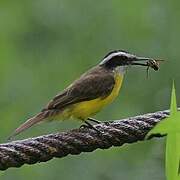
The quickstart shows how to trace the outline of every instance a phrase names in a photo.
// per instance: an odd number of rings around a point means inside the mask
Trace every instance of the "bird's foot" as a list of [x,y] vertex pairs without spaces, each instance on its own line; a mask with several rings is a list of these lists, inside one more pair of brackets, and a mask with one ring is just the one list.
[[83,124],[78,128],[80,129],[89,128],[89,126],[84,124]]
[[86,121],[84,121],[86,124],[81,125],[80,128],[89,128],[94,130],[99,134],[103,133],[102,132],[88,122]]
[[110,124],[110,122],[107,122],[107,121],[103,123],[107,126],[111,125]]
[[103,122],[103,123],[108,126],[112,123],[114,122],[112,121],[107,121]]

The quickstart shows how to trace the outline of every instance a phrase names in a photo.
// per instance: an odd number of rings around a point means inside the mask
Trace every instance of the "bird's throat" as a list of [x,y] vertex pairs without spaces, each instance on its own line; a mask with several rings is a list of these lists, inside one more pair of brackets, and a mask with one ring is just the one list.
[[127,69],[127,66],[119,66],[115,68],[115,73],[117,73],[123,76],[125,73]]

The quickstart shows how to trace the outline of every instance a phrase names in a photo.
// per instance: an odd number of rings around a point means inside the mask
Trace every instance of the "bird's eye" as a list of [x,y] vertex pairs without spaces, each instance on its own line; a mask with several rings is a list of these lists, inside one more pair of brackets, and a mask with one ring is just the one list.
[[120,58],[124,61],[128,60],[128,57],[126,56],[120,56]]

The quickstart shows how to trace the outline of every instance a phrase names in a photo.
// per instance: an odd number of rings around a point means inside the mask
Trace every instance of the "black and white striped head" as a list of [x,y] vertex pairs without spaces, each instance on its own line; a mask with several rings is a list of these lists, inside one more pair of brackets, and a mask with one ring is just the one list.
[[147,61],[151,58],[139,57],[137,56],[128,52],[121,50],[114,50],[116,51],[112,51],[107,54],[100,63],[99,65],[102,66],[104,66],[108,68],[113,69],[120,66],[135,65],[141,65],[143,66],[147,64],[144,64],[137,62],[139,61]]

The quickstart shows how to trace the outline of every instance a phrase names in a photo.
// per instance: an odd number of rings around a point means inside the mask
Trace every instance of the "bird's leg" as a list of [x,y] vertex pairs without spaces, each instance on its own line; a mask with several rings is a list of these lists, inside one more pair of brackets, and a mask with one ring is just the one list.
[[88,127],[95,130],[96,132],[101,133],[98,129],[93,126],[93,125],[86,121],[84,121],[87,125]]
[[100,124],[102,122],[100,121],[99,121],[93,118],[89,117],[86,119],[92,122],[96,122],[94,123]]
[[[98,133],[100,134],[101,132],[100,131],[88,122],[84,120],[82,121],[86,123],[83,125],[80,126],[80,128],[91,128],[91,129],[94,129]],[[86,125],[85,125],[86,124]]]
[[[102,122],[90,117],[88,117],[87,120],[94,122],[98,124],[103,123],[108,126],[110,125],[110,122]],[[113,122],[112,120],[111,122]]]

